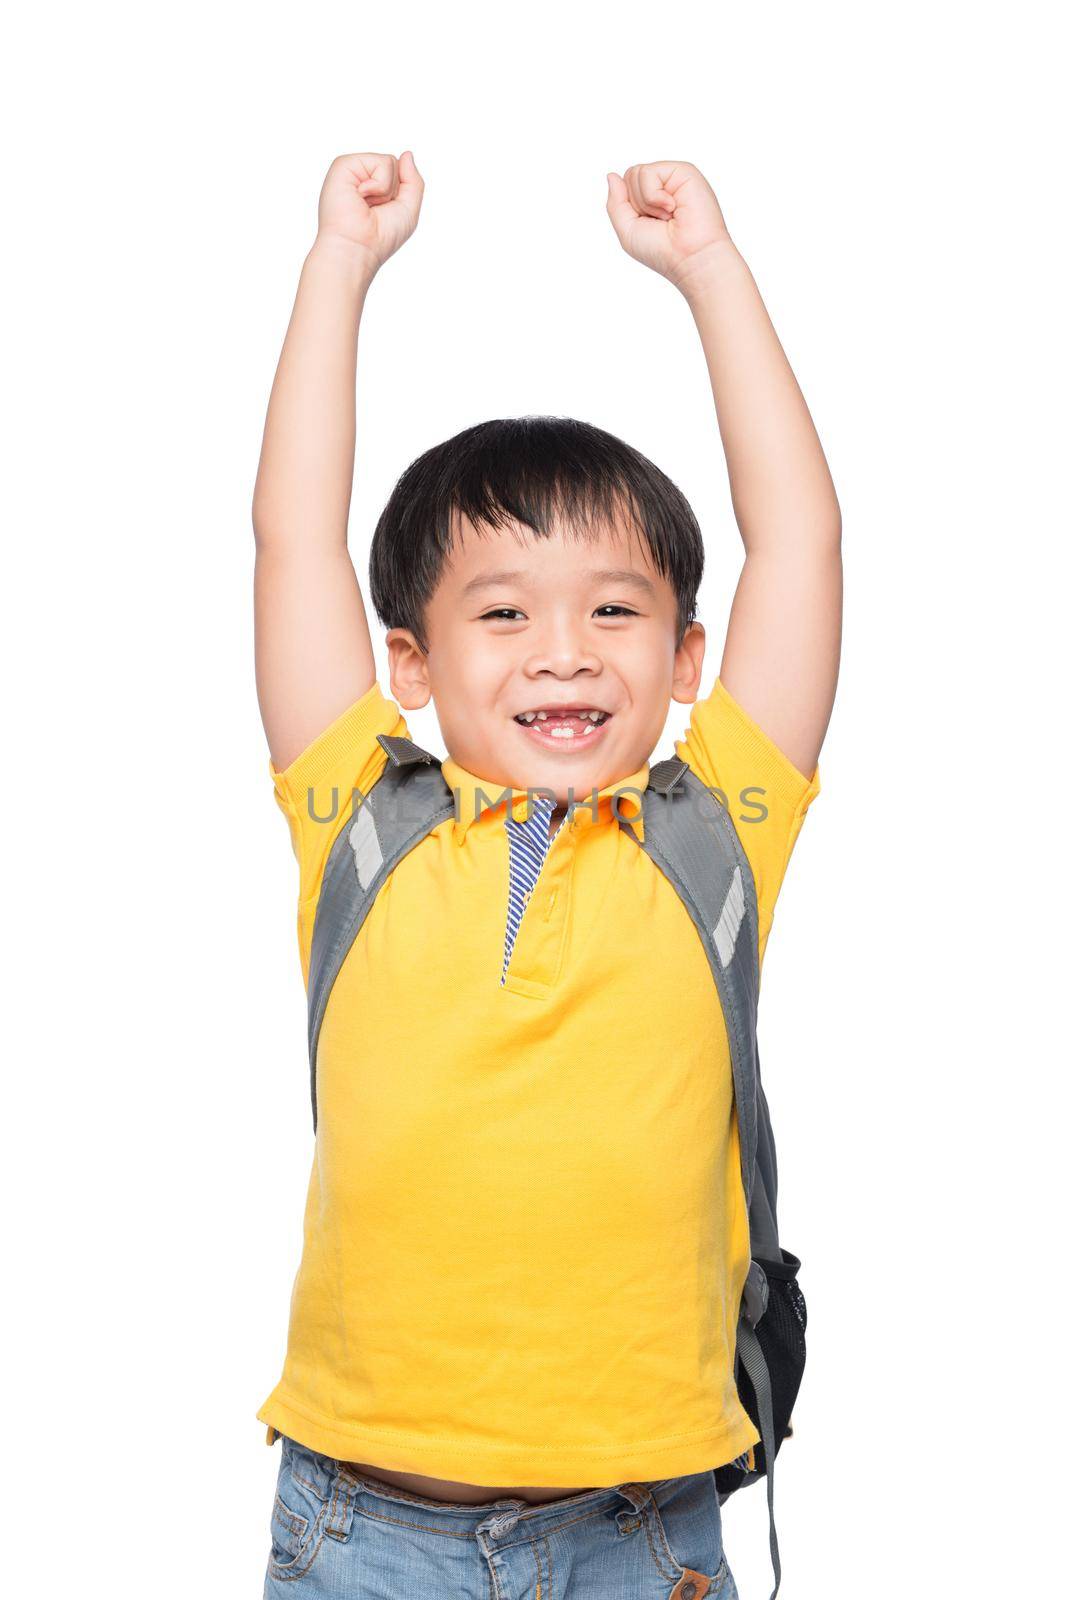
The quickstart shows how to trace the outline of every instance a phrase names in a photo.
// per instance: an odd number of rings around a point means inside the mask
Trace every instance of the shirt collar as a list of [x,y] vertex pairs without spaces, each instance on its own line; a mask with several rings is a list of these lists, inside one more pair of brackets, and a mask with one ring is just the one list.
[[[512,817],[519,821],[527,821],[537,793],[500,784],[478,777],[448,758],[442,762],[441,771],[454,796],[455,824],[458,840],[462,843],[470,826],[491,815],[506,815],[510,796]],[[637,771],[610,784],[598,787],[596,814],[589,795],[575,801],[571,819],[578,831],[583,831],[597,821],[627,819],[639,839],[643,839],[642,802],[648,781],[649,767],[647,762]]]

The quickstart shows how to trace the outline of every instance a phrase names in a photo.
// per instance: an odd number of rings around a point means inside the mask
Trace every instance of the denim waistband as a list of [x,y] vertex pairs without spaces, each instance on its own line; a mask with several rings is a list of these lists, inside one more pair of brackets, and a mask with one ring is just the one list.
[[369,1515],[408,1523],[429,1532],[457,1535],[484,1534],[494,1540],[512,1536],[522,1539],[544,1537],[563,1525],[597,1514],[612,1515],[628,1507],[631,1514],[641,1511],[664,1480],[653,1482],[630,1482],[583,1491],[546,1502],[531,1502],[518,1497],[504,1497],[480,1503],[465,1503],[427,1498],[359,1472],[347,1463],[321,1455],[283,1435],[281,1444],[298,1476],[303,1477],[324,1501],[336,1497],[339,1487]]

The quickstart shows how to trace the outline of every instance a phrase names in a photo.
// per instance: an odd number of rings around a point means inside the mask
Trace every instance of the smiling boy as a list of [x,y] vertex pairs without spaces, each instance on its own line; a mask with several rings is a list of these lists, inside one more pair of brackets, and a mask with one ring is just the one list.
[[391,698],[382,693],[346,536],[354,448],[356,340],[368,286],[416,226],[424,186],[410,154],[343,156],[331,166],[272,393],[255,496],[257,682],[276,790],[300,865],[299,943],[306,980],[324,869],[353,808],[329,798],[371,794],[408,730],[402,714],[433,703],[448,756],[440,767],[456,804],[386,879],[336,977],[318,1036],[316,1144],[283,1375],[258,1415],[283,1445],[265,1593],[483,1595],[550,1600],[668,1594],[687,1600],[736,1592],[723,1549],[713,1470],[748,1454],[760,1437],[735,1388],[735,1329],[751,1253],[722,1006],[685,907],[637,842],[653,753],[672,699],[694,706],[678,755],[729,807],[753,873],[762,957],[788,858],[812,798],[837,681],[841,604],[840,513],[818,436],[752,279],[704,177],[689,163],[655,162],[609,176],[608,212],[623,249],[683,292],[703,342],[745,555],[717,680],[699,700],[706,636],[694,613],[703,564],[702,536],[685,497],[649,460],[601,429],[568,419],[531,417],[483,423],[424,453],[401,477],[374,533],[370,595],[386,630]]

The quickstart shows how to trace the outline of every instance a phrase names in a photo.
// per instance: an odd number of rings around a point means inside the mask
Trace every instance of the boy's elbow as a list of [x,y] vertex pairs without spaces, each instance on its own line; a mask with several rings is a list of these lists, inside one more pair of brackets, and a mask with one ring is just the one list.
[[830,504],[827,514],[827,524],[826,537],[828,545],[840,552],[842,540],[843,526],[842,512],[836,492],[832,484],[830,491]]
[[255,545],[258,552],[275,547],[281,542],[279,519],[265,494],[258,487],[252,501],[252,525]]
[[266,499],[259,477],[257,479],[252,498],[251,511],[253,534],[258,548],[267,536],[267,527],[268,523]]
[[829,499],[820,504],[810,507],[808,514],[801,517],[791,536],[791,543],[800,542],[812,555],[830,560],[840,560],[842,544],[842,513],[835,493],[832,487]]

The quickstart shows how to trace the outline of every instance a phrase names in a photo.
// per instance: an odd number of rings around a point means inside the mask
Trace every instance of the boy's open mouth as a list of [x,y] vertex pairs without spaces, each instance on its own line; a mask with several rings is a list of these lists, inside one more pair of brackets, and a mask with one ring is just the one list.
[[598,707],[554,705],[536,708],[519,713],[513,718],[536,742],[559,750],[584,748],[599,741],[604,727],[611,717],[610,713]]

